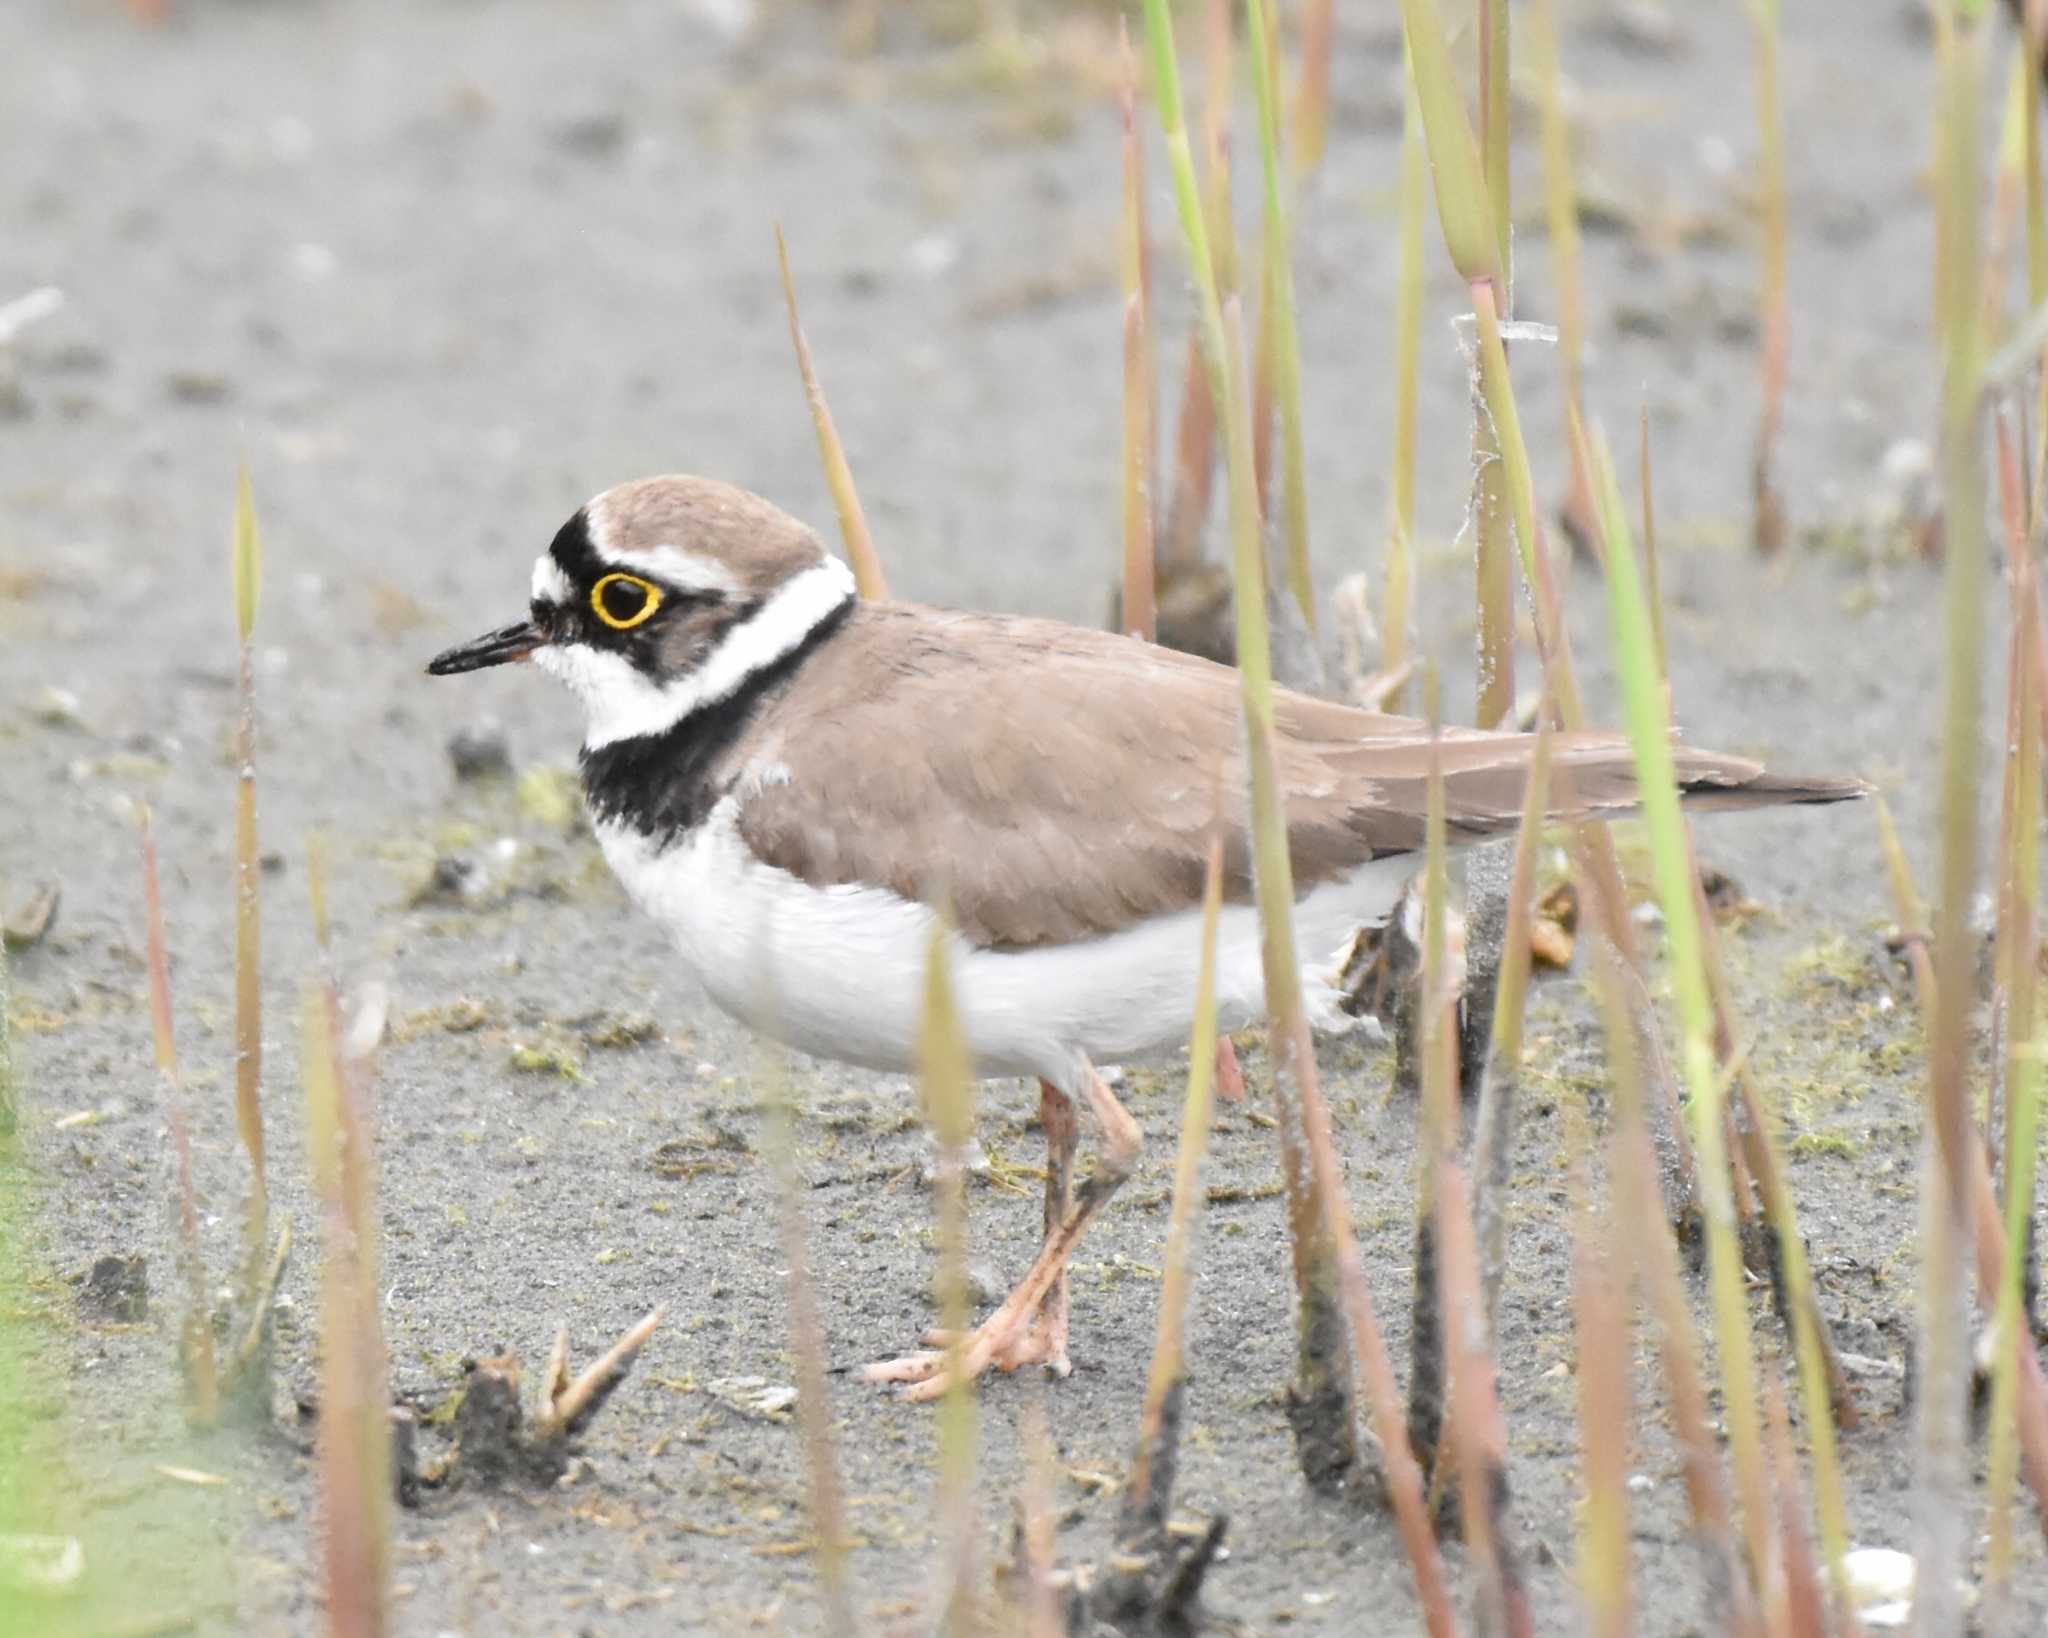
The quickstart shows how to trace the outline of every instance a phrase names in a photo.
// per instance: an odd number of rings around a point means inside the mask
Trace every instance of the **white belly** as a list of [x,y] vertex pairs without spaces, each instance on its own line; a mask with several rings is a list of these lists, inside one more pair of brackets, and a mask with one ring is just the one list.
[[[858,886],[816,888],[753,858],[737,835],[734,804],[728,799],[689,836],[663,851],[627,827],[600,823],[596,830],[606,858],[634,900],[670,934],[692,974],[719,1005],[758,1030],[803,1051],[888,1072],[913,1071],[933,912],[886,889]],[[1186,1043],[1199,971],[1200,915],[1190,910],[1083,943],[1015,951],[980,950],[955,937],[951,941],[956,992],[979,1075],[1041,1076],[1072,1089],[1080,1061],[1117,1062]],[[1385,919],[1411,871],[1400,859],[1371,864],[1298,900],[1294,927],[1312,1023],[1338,1026],[1333,979],[1344,948],[1356,928]],[[1257,916],[1249,905],[1225,905],[1218,932],[1218,999],[1222,1028],[1241,1028],[1264,1013],[1264,992]]]

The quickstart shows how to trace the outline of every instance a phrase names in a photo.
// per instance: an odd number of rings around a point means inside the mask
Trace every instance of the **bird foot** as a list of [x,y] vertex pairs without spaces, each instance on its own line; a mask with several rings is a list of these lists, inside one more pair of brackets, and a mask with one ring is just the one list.
[[[1063,1379],[1071,1374],[1072,1367],[1066,1351],[1067,1329],[1063,1319],[1056,1324],[1040,1312],[1020,1334],[1015,1334],[991,1356],[989,1363],[997,1369],[1008,1372],[1032,1365],[1044,1366],[1050,1374]],[[953,1334],[943,1329],[934,1329],[926,1332],[922,1339],[928,1348],[943,1350],[951,1344]],[[965,1340],[971,1345],[975,1333],[969,1333]]]
[[[1040,1365],[1062,1379],[1072,1371],[1066,1350],[1066,1327],[1039,1316],[1022,1326],[1012,1324],[996,1329],[993,1320],[959,1338],[957,1357],[962,1379],[971,1381],[989,1367],[1009,1372],[1031,1365]],[[954,1334],[941,1328],[924,1333],[925,1348],[895,1359],[873,1363],[862,1369],[862,1379],[872,1384],[903,1384],[905,1398],[922,1402],[942,1396],[954,1381],[948,1366],[955,1357]]]

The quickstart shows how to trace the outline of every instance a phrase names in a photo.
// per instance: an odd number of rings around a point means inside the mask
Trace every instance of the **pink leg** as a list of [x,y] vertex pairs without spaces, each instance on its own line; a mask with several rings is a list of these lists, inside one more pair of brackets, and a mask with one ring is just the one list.
[[[1051,1083],[1041,1079],[1041,1121],[1048,1151],[1043,1244],[1052,1244],[1072,1207],[1072,1174],[1080,1129],[1071,1097]],[[1001,1369],[1012,1370],[1026,1364],[1042,1364],[1062,1378],[1072,1372],[1067,1353],[1069,1302],[1067,1271],[1063,1263],[1052,1285],[1044,1296],[1024,1338],[993,1362]]]
[[[991,1365],[1011,1369],[1026,1363],[1043,1363],[1065,1374],[1066,1266],[1087,1224],[1128,1176],[1143,1142],[1139,1127],[1091,1066],[1083,1065],[1081,1089],[1104,1138],[1094,1171],[1075,1191],[1070,1188],[1072,1159],[1078,1138],[1070,1096],[1043,1082],[1041,1111],[1046,1120],[1048,1148],[1047,1237],[1031,1268],[990,1318],[960,1341],[960,1373],[970,1381]],[[868,1366],[862,1374],[869,1382],[907,1384],[906,1397],[925,1401],[941,1395],[949,1384],[947,1350],[931,1349]]]

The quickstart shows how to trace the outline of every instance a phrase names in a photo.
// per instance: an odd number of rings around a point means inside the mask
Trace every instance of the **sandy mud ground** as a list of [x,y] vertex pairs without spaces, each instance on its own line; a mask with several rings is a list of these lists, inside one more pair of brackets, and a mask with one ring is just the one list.
[[[137,28],[111,0],[13,0],[0,18],[0,295],[55,285],[66,304],[0,357],[0,894],[62,883],[57,930],[14,962],[29,1171],[8,1184],[28,1277],[12,1296],[38,1348],[21,1382],[46,1505],[106,1572],[54,1630],[311,1632],[320,1622],[313,1472],[301,1428],[190,1439],[176,1413],[166,1120],[150,1056],[132,797],[155,804],[209,1238],[224,1269],[243,1183],[231,1112],[229,495],[238,453],[254,468],[268,551],[260,646],[270,1124],[277,1206],[300,1230],[280,1316],[280,1403],[313,1393],[317,1274],[296,1065],[309,838],[326,837],[342,970],[394,997],[379,1084],[385,1314],[397,1390],[426,1410],[449,1399],[468,1357],[510,1346],[536,1361],[565,1321],[581,1357],[659,1302],[671,1315],[559,1490],[433,1498],[398,1524],[399,1630],[420,1634],[805,1630],[816,1624],[796,1428],[748,1396],[792,1379],[753,1047],[684,983],[608,877],[556,778],[576,745],[571,705],[532,673],[429,683],[427,655],[519,612],[532,556],[576,503],[617,479],[668,468],[724,475],[829,523],[774,281],[771,221],[787,226],[812,339],[896,589],[915,598],[1100,621],[1116,556],[1115,124],[1101,78],[1106,13],[1046,25],[1043,54],[991,81],[920,27],[892,20],[877,58],[850,65],[819,12],[665,0],[189,1],[169,28]],[[1783,470],[1798,546],[1769,566],[1743,549],[1757,345],[1745,175],[1754,143],[1742,9],[1677,7],[1669,37],[1593,0],[1568,8],[1588,186],[1613,204],[1589,244],[1592,403],[1619,436],[1647,398],[1657,442],[1678,714],[1694,740],[1882,783],[1924,874],[1931,858],[1935,574],[1893,549],[1885,452],[1930,431],[1928,47],[1905,5],[1786,7],[1794,329]],[[1884,880],[1868,811],[1716,820],[1702,847],[1756,905],[1730,943],[1754,1058],[1782,1108],[1823,1299],[1847,1349],[1897,1365],[1911,1327],[1918,1053],[1905,977],[1883,955]],[[1410,1631],[1416,1606],[1388,1521],[1304,1492],[1278,1397],[1292,1353],[1285,1238],[1255,1049],[1252,1103],[1218,1120],[1195,1303],[1182,1511],[1232,1520],[1213,1601],[1255,1631]],[[1313,519],[1323,580],[1378,563],[1385,510],[1399,57],[1393,7],[1340,7],[1332,153],[1298,220]],[[1534,1000],[1502,1364],[1520,1542],[1545,1632],[1572,1630],[1576,1466],[1561,1111],[1602,1085],[1597,1029],[1577,978]],[[1107,1547],[1152,1332],[1179,1073],[1134,1069],[1129,1101],[1156,1141],[1075,1265],[1073,1378],[991,1380],[982,1393],[983,1505],[992,1551],[1007,1539],[1025,1409],[1042,1405],[1059,1453],[1062,1554],[1087,1561]],[[846,1365],[900,1351],[933,1316],[934,1224],[909,1086],[802,1061],[801,1163],[831,1359]],[[876,1630],[917,1630],[930,1583],[932,1414],[835,1377],[861,1609]],[[1325,1069],[1379,1315],[1405,1362],[1414,1120],[1377,1048],[1337,1044]],[[1447,320],[1461,297],[1433,236],[1423,404],[1424,642],[1456,678],[1469,673],[1462,376]],[[1671,1449],[1654,1406],[1639,1406],[1633,1535],[1644,1632],[1699,1631],[1701,1583]],[[1035,1096],[985,1086],[972,1254],[1005,1282],[1037,1244]],[[1878,1374],[1845,1454],[1858,1539],[1903,1545],[1910,1448],[1895,1381]],[[76,1282],[106,1253],[147,1256],[155,1302],[140,1323],[94,1312]],[[1533,440],[1556,488],[1562,469],[1554,361],[1534,345],[1516,359]],[[445,745],[485,717],[504,725],[514,777],[458,784]],[[1522,234],[1522,312],[1551,316],[1542,238]],[[423,895],[438,860],[465,857],[483,874],[469,902]],[[1605,698],[1596,582],[1580,578],[1580,645]],[[2040,1541],[2023,1535],[2022,1600],[2048,1612]],[[1160,267],[1178,266],[1163,190],[1153,189]],[[1173,337],[1186,307],[1171,271],[1159,281]],[[160,1463],[225,1479],[183,1486]]]

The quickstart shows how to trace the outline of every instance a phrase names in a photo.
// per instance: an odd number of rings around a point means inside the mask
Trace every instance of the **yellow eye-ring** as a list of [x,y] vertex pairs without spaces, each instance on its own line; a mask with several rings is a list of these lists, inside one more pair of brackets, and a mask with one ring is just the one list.
[[591,606],[598,618],[613,629],[626,630],[639,626],[652,617],[661,604],[662,594],[657,586],[641,578],[623,573],[611,573],[598,580],[591,591]]

